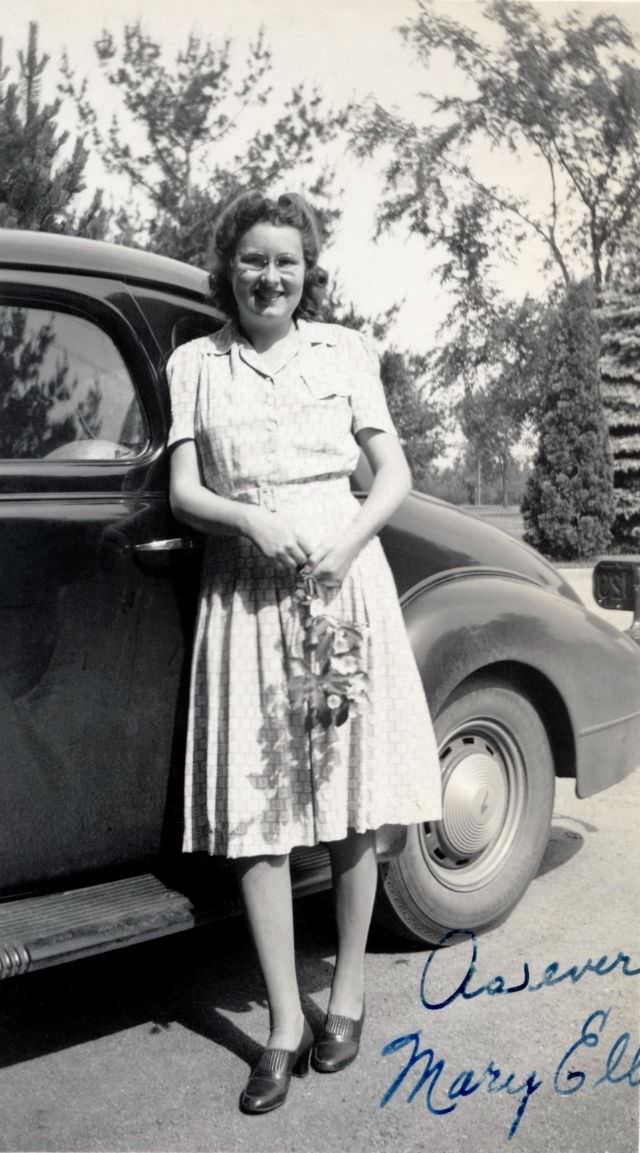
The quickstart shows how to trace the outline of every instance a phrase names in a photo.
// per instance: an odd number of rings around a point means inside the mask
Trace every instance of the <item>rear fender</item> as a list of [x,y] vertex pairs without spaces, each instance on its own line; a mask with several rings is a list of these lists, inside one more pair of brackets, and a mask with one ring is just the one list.
[[415,586],[402,600],[405,621],[432,713],[436,716],[455,688],[470,677],[485,672],[518,683],[539,709],[551,738],[558,775],[576,776],[576,793],[582,798],[609,786],[630,773],[640,761],[640,651],[625,634],[587,610],[583,605],[545,589],[517,573],[473,568],[453,570]]

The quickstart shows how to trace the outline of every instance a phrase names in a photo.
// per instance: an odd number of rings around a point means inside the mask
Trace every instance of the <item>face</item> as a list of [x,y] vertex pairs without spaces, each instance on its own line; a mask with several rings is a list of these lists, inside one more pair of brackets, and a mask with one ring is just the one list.
[[249,330],[286,327],[299,303],[303,292],[305,268],[301,234],[295,227],[273,225],[269,223],[258,223],[251,227],[239,240],[230,271],[230,281],[236,302],[241,323]]

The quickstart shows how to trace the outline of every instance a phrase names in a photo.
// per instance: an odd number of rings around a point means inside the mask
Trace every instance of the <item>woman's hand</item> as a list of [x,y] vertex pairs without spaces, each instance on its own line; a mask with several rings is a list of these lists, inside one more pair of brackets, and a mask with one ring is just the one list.
[[246,535],[251,539],[265,556],[290,569],[296,569],[308,563],[311,550],[311,542],[305,533],[298,528],[294,528],[282,515],[259,506],[245,506],[247,513]]
[[304,575],[308,575],[321,584],[327,587],[337,587],[341,585],[359,551],[359,547],[343,533],[339,535],[333,534],[323,538],[311,551],[303,570]]

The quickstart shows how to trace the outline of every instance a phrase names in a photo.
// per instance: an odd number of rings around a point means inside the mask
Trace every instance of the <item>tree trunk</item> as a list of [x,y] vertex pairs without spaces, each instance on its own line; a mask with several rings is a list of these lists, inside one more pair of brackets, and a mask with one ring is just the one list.
[[475,497],[475,502],[476,506],[480,506],[482,503],[482,462],[480,457],[478,455],[476,463],[476,474]]

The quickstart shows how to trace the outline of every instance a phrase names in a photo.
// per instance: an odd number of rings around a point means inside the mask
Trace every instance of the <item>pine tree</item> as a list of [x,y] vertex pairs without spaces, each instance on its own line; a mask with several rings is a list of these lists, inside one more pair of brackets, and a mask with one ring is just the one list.
[[133,195],[116,215],[117,240],[202,266],[209,260],[213,226],[223,202],[246,187],[272,192],[302,185],[319,214],[323,231],[328,235],[340,216],[334,201],[334,176],[327,149],[344,132],[351,107],[332,109],[318,89],[296,83],[281,103],[274,98],[271,88],[272,57],[260,31],[243,60],[236,45],[229,40],[214,42],[191,31],[170,64],[165,63],[160,40],[145,31],[140,22],[126,26],[118,37],[105,30],[95,45],[99,67],[122,106],[106,131],[100,109],[93,104],[87,78],[78,83],[68,59],[64,62],[62,92],[73,101],[108,172],[128,181]]
[[601,351],[600,365],[603,405],[608,425],[614,471],[615,501],[614,537],[621,545],[637,547],[640,530],[640,248],[635,227],[626,238],[609,285],[601,300],[598,317],[600,323]]
[[589,281],[570,285],[550,326],[549,339],[549,372],[541,418],[539,447],[522,504],[526,530],[524,539],[545,554],[559,560],[587,558],[606,549],[610,541],[614,505],[612,469],[606,426],[599,391],[599,345],[597,324],[593,313],[594,297]]
[[69,232],[95,236],[103,236],[107,221],[100,190],[96,192],[89,207],[80,214],[75,213],[72,206],[85,187],[84,175],[88,154],[83,142],[77,138],[68,156],[69,133],[59,130],[58,117],[61,102],[41,103],[42,75],[48,62],[48,56],[38,54],[37,25],[30,22],[26,53],[18,53],[18,80],[5,85],[10,70],[2,68],[2,43],[0,39],[0,226],[54,232]]
[[[28,310],[10,307],[0,307],[0,456],[4,458],[40,459],[75,436],[75,421],[64,414],[68,409],[68,401],[78,382],[70,376],[68,363],[58,358],[53,363],[50,352],[55,340],[55,329],[49,320],[37,327],[28,325]],[[63,413],[56,419],[55,409]]]

